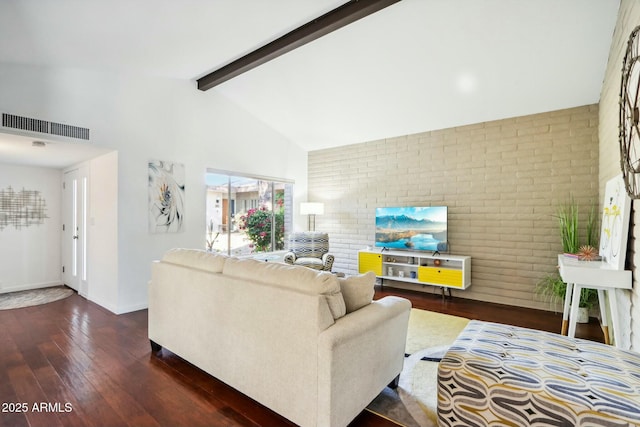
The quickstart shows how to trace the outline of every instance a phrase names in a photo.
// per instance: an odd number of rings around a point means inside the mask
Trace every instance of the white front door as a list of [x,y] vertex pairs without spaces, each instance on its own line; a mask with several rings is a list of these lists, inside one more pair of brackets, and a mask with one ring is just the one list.
[[85,168],[80,168],[66,171],[63,176],[63,219],[62,232],[63,240],[62,245],[63,279],[64,283],[75,290],[85,297],[87,293],[87,267],[86,246],[87,238],[86,234],[87,224],[87,201],[88,175]]

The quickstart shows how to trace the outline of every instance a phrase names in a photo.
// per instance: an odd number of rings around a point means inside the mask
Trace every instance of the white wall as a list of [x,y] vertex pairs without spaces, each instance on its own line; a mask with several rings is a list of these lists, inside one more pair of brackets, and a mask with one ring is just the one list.
[[105,307],[114,312],[118,310],[118,288],[112,285],[118,282],[118,152],[113,152],[85,162],[89,170],[89,207],[87,228],[88,288],[87,298]]
[[[150,276],[150,262],[172,247],[204,247],[205,226],[205,170],[213,168],[296,180],[297,197],[306,195],[306,152],[213,90],[202,92],[197,90],[194,82],[70,69],[49,69],[0,63],[0,106],[5,112],[91,128],[91,144],[118,151],[117,249],[118,257],[116,281],[104,289],[117,289],[117,308],[106,307],[116,312],[125,312],[145,307],[147,302],[147,282]],[[151,159],[166,160],[186,164],[186,220],[184,232],[175,234],[149,234],[147,223],[147,162]]]
[[61,171],[54,169],[0,164],[0,189],[5,189],[9,186],[17,192],[23,189],[40,191],[46,202],[46,218],[43,224],[26,227],[16,228],[10,225],[0,231],[0,293],[57,285],[61,284],[61,210],[60,206],[61,192]]

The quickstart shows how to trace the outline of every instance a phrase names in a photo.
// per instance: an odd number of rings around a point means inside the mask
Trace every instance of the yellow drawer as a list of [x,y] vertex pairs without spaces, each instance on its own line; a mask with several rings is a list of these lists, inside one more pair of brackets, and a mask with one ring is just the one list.
[[463,275],[461,270],[457,270],[437,267],[418,267],[418,281],[448,286],[452,287],[463,288]]
[[373,253],[362,253],[362,252],[358,254],[358,261],[359,273],[364,273],[369,271],[373,271],[377,276],[382,276],[382,258],[381,254]]

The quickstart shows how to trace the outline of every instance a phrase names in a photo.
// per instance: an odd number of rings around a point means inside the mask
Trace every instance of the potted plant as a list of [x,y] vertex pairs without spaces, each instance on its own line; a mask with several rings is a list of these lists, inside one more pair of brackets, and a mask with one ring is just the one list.
[[564,253],[570,255],[580,255],[581,252],[586,256],[587,260],[592,260],[597,253],[596,248],[598,244],[598,218],[595,205],[592,203],[587,219],[585,231],[585,245],[580,245],[580,234],[579,207],[573,196],[568,204],[558,206],[556,217],[558,220],[559,229]]
[[[586,244],[581,246],[579,206],[572,196],[569,202],[558,207],[556,215],[558,222],[561,240],[564,253],[569,256],[574,256],[579,259],[589,261],[597,258],[598,221],[595,205],[592,203],[587,219],[584,236]],[[548,302],[554,311],[564,300],[566,293],[566,285],[562,280],[558,272],[544,276],[536,285],[536,293]],[[578,323],[588,323],[588,312],[598,301],[597,290],[583,288],[580,297]]]
[[558,207],[556,216],[558,220],[559,229],[564,253],[575,254],[579,251],[579,217],[578,206],[572,197],[570,202],[564,205]]
[[[566,293],[566,285],[562,280],[558,272],[546,275],[536,284],[536,293],[549,303],[551,308],[555,311],[563,303]],[[588,323],[589,319],[589,311],[598,303],[598,295],[597,290],[591,289],[583,288],[580,297],[577,323]]]

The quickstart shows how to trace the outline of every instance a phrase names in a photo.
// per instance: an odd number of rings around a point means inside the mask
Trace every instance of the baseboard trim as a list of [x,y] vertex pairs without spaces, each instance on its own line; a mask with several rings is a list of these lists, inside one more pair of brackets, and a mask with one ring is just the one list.
[[146,303],[140,303],[132,305],[130,305],[119,310],[116,314],[124,314],[141,310],[147,309],[148,307],[148,303],[144,302]]
[[94,303],[115,314],[118,315],[141,310],[148,308],[148,302],[143,302],[136,304],[131,305],[121,308],[116,305],[112,304],[108,304],[95,298],[89,295],[85,297],[85,298]]

